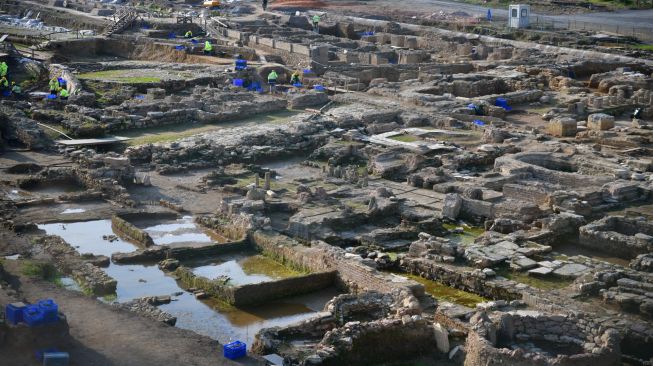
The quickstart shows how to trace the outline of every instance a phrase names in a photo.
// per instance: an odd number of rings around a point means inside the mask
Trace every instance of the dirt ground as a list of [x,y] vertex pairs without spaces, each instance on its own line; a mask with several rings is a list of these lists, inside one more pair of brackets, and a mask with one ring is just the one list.
[[[262,363],[252,358],[241,359],[236,362],[223,358],[221,347],[217,342],[189,331],[148,320],[131,312],[120,310],[79,293],[66,290],[47,282],[34,280],[20,275],[16,261],[5,260],[5,269],[13,276],[20,287],[19,298],[32,302],[46,298],[54,299],[63,313],[67,315],[71,339],[70,346],[67,350],[71,356],[71,365],[96,366],[115,365],[126,366],[195,365],[199,366],[234,365],[256,365]],[[37,365],[32,352],[17,352],[13,349],[0,349],[0,364],[10,366]],[[0,302],[4,303],[10,300],[3,288],[0,292]]]

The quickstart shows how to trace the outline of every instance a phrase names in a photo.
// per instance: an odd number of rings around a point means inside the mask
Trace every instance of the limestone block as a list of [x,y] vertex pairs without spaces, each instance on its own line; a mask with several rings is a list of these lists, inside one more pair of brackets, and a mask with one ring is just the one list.
[[558,137],[574,137],[577,132],[577,125],[576,121],[572,118],[556,118],[549,122],[547,128],[547,132],[551,135]]
[[446,217],[452,219],[456,219],[458,216],[462,207],[462,198],[457,193],[452,193],[445,196],[443,208],[442,213],[443,217]]
[[448,337],[448,333],[447,329],[440,324],[436,322],[433,327],[437,347],[440,352],[447,353],[449,352],[450,345]]
[[602,113],[595,113],[588,116],[588,120],[587,128],[594,130],[607,130],[613,128],[615,125],[615,118],[610,115]]
[[391,45],[397,47],[404,47],[406,37],[402,35],[392,35],[391,38]]
[[417,49],[418,47],[418,41],[416,37],[406,37],[405,39],[404,46],[410,49]]

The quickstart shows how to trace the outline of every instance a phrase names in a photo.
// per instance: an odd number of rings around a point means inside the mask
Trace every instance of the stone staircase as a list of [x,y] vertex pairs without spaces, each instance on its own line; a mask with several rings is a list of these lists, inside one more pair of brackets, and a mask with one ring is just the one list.
[[109,37],[113,34],[118,33],[122,31],[131,25],[138,17],[138,13],[132,9],[126,8],[121,8],[116,14],[117,20],[108,27],[103,33],[104,36]]

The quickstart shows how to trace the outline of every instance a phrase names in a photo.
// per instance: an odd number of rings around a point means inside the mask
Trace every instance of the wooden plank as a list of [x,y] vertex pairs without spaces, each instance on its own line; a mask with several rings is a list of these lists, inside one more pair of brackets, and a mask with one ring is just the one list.
[[96,145],[100,145],[118,143],[126,141],[131,139],[131,138],[116,136],[110,136],[110,137],[87,139],[60,140],[55,140],[56,143],[67,146],[75,146]]
[[1,38],[0,36],[0,43],[5,41],[8,36],[8,34],[4,34]]

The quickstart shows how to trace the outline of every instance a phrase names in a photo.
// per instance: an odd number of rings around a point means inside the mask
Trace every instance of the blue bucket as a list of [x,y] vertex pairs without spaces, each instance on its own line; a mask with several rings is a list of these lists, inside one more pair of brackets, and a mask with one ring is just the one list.
[[303,72],[305,74],[312,73],[312,70],[308,69],[304,69]]
[[325,91],[327,90],[323,87],[325,86],[319,85],[315,85],[314,88],[314,90],[321,91]]
[[234,86],[243,87],[244,83],[244,79],[235,79],[234,78],[233,83]]
[[178,45],[174,47],[176,48],[174,49],[179,50],[184,50],[186,47],[182,45]]
[[57,97],[57,96],[52,94],[48,94],[46,97],[46,99],[56,99]]
[[480,120],[474,120],[473,123],[479,126],[485,126],[485,122],[484,122]]

